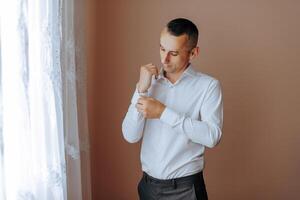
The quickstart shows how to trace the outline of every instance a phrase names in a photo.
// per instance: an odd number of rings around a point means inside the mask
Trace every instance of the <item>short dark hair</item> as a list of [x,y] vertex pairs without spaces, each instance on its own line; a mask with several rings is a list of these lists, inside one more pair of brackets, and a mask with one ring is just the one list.
[[193,48],[197,46],[198,38],[199,33],[197,27],[194,23],[187,19],[183,18],[178,18],[174,19],[169,22],[168,23],[166,27],[167,27],[167,31],[172,35],[176,36],[180,36],[186,34],[188,37],[188,45],[192,48]]

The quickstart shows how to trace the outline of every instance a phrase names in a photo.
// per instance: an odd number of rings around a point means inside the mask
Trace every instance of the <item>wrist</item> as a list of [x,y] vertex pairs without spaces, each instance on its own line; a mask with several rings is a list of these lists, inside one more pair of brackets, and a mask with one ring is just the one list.
[[147,90],[142,90],[138,89],[138,93],[147,93]]
[[147,91],[147,89],[140,87],[139,82],[137,85],[137,89],[138,93],[146,93]]

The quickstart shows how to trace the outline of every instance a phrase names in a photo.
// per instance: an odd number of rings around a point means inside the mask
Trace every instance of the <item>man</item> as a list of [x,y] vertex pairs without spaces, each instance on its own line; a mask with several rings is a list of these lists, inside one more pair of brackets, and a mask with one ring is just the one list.
[[222,133],[223,113],[223,107],[221,89],[219,81],[203,73],[196,72],[190,62],[199,54],[198,39],[198,29],[191,21],[181,18],[170,21],[160,34],[160,54],[162,66],[161,70],[153,64],[141,66],[139,80],[129,108],[122,125],[123,136],[130,143],[138,142],[142,137],[141,158],[143,176],[138,186],[139,199],[146,200],[168,199],[173,200],[181,199],[186,200],[207,199],[207,194],[203,177],[204,159],[204,153],[205,147],[213,148],[219,141]]

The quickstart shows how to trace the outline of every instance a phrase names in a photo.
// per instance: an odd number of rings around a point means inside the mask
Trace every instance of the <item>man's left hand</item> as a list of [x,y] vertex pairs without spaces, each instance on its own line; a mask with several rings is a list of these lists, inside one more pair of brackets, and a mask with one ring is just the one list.
[[142,113],[145,118],[151,119],[160,118],[160,117],[166,106],[159,101],[155,99],[150,97],[145,97],[143,96],[139,98],[135,107],[137,108],[138,112]]

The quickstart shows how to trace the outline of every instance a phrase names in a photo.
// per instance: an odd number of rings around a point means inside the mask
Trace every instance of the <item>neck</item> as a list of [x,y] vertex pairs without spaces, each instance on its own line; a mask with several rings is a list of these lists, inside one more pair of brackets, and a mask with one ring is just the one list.
[[189,65],[189,62],[181,71],[174,73],[168,73],[164,71],[164,76],[173,84],[178,80]]

